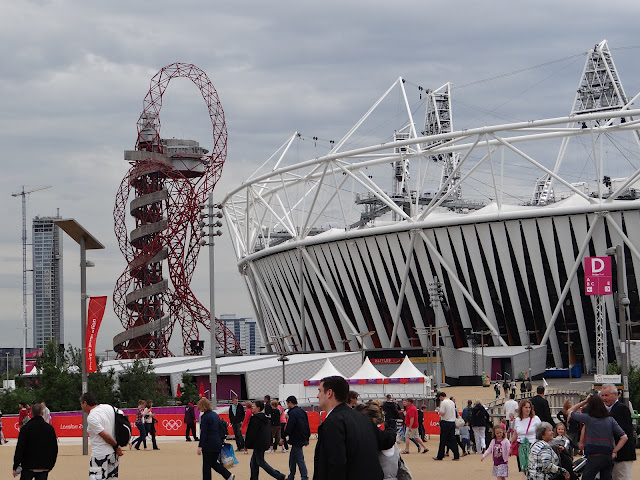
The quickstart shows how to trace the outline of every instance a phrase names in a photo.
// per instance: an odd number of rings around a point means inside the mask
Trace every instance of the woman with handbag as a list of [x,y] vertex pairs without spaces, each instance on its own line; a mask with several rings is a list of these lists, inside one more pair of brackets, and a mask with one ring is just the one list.
[[530,446],[536,441],[536,428],[542,421],[536,416],[530,400],[526,399],[520,401],[516,416],[512,425],[511,448],[511,455],[517,456],[518,470],[526,474],[527,470]]
[[200,423],[200,436],[197,454],[202,456],[202,472],[203,480],[212,480],[211,468],[227,480],[234,480],[235,475],[228,471],[219,461],[219,456],[223,446],[224,440],[221,432],[224,428],[217,413],[213,411],[212,405],[209,400],[205,398],[201,398],[197,403],[197,408],[201,412]]

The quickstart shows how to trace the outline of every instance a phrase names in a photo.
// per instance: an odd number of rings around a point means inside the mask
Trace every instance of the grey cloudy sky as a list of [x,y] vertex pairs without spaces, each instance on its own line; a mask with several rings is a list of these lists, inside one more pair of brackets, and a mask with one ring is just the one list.
[[[400,74],[413,85],[435,88],[450,80],[454,85],[456,129],[516,120],[567,115],[585,58],[570,59],[527,72],[455,90],[458,86],[584,52],[606,37],[629,97],[637,93],[640,82],[640,50],[638,46],[637,21],[640,11],[639,2],[619,1],[614,9],[594,1],[568,2],[472,2],[292,1],[155,2],[17,0],[0,4],[0,63],[0,157],[2,161],[0,216],[0,347],[21,345],[20,326],[22,273],[20,200],[9,195],[24,186],[52,184],[53,188],[28,196],[28,226],[34,215],[54,215],[59,207],[62,217],[74,217],[106,246],[106,250],[89,254],[97,265],[88,274],[90,295],[109,295],[109,303],[97,349],[111,348],[111,337],[122,330],[110,304],[114,283],[125,267],[113,231],[114,196],[129,165],[123,161],[123,150],[134,148],[137,120],[152,76],[166,65],[176,62],[193,63],[206,72],[217,90],[226,115],[229,138],[227,163],[215,192],[217,200],[243,180],[295,131],[338,140]],[[188,80],[177,79],[168,88],[161,113],[163,137],[196,138],[204,147],[211,147],[211,126],[198,90]],[[218,289],[217,312],[253,316],[226,232],[217,247]],[[79,257],[76,245],[65,238],[65,341],[79,344]],[[206,259],[203,255],[194,280],[194,289],[203,303],[208,305]]]

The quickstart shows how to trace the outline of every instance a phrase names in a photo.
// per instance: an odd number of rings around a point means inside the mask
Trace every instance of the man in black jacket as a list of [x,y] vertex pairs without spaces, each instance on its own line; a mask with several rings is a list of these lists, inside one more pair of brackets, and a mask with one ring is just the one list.
[[384,413],[384,422],[385,430],[392,429],[395,431],[397,430],[397,424],[396,420],[401,418],[399,410],[397,403],[393,401],[392,397],[389,393],[386,397],[386,401],[382,404],[382,409]]
[[[612,477],[615,480],[630,480],[632,471],[632,462],[636,460],[635,432],[633,431],[633,427],[630,410],[627,406],[618,401],[618,391],[616,386],[612,384],[604,384],[601,389],[601,397],[611,415],[627,435],[628,440],[617,453],[615,459]],[[615,438],[616,443],[619,438]]]
[[237,451],[241,451],[245,449],[244,443],[244,439],[242,435],[241,427],[244,420],[245,412],[243,404],[239,404],[237,396],[234,396],[232,400],[232,405],[230,405],[228,414],[233,430],[237,447]]
[[303,452],[303,447],[309,444],[310,430],[307,413],[299,407],[295,396],[290,396],[286,399],[288,410],[288,421],[286,425],[284,433],[289,437],[289,443],[291,447],[289,462],[290,473],[287,480],[293,480],[295,476],[296,466],[300,469],[301,480],[308,480],[308,474]]
[[373,422],[366,416],[351,409],[346,403],[350,386],[345,379],[339,376],[333,376],[322,378],[318,389],[319,409],[328,413],[326,417],[319,427],[314,460],[314,480],[382,480],[383,472],[378,460],[378,449],[376,428]]
[[539,417],[542,422],[547,422],[552,425],[556,424],[555,423],[551,415],[550,408],[547,400],[544,397],[545,387],[541,385],[536,388],[537,395],[536,395],[530,399],[531,403],[533,406],[535,415]]
[[254,449],[250,462],[250,480],[258,480],[259,468],[262,468],[271,476],[279,480],[285,480],[286,476],[277,470],[271,467],[264,459],[265,452],[272,443],[270,419],[266,417],[263,412],[265,405],[264,401],[256,400],[253,405],[252,410],[253,414],[249,422],[247,429],[245,443],[246,448]]
[[[196,422],[195,409],[193,400],[190,400],[188,404],[185,407],[184,421],[186,428],[186,441],[191,442],[190,433],[191,431],[196,442],[198,439],[196,431]],[[145,443],[145,449],[146,447],[146,441]]]
[[13,473],[14,477],[18,475],[17,470],[20,465],[22,469],[21,479],[26,479],[47,480],[49,471],[52,470],[56,462],[58,451],[57,439],[54,428],[45,422],[42,416],[42,403],[34,403],[31,410],[33,418],[20,429],[18,440],[14,456],[13,467]]

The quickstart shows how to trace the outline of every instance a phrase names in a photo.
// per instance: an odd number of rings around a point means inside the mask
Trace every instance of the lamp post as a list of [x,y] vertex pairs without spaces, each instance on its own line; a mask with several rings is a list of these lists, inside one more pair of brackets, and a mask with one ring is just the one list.
[[278,359],[278,361],[282,362],[282,382],[283,386],[286,383],[285,378],[285,364],[288,360],[289,362],[288,354],[286,353],[282,353]]
[[573,333],[577,332],[577,330],[572,330],[568,329],[566,330],[560,331],[557,333],[565,334],[567,335],[566,346],[567,344],[568,363],[569,377],[571,380],[572,376],[571,367],[572,367],[571,362],[571,345],[574,343],[570,341],[570,334]]
[[364,363],[365,354],[364,345],[364,338],[370,337],[371,336],[375,334],[375,331],[370,331],[363,334],[361,333],[349,333],[349,335],[355,336],[356,340],[360,338],[359,347],[361,351],[361,362]]
[[7,351],[6,356],[6,364],[7,382],[7,389],[9,386],[9,354]]
[[429,358],[430,368],[433,380],[435,381],[437,375],[436,368],[433,361],[433,357],[432,353],[434,349],[433,344],[433,333],[448,328],[447,326],[435,327],[430,325],[426,327],[414,327],[414,328],[418,334],[428,334],[428,340]]
[[484,346],[484,335],[490,334],[493,333],[489,330],[484,330],[480,331],[472,331],[471,333],[476,335],[480,335],[481,337],[481,345],[482,367],[482,376],[484,382],[485,372],[485,367]]
[[[86,250],[99,249],[106,248],[101,243],[86,230],[74,219],[56,219],[55,224],[80,245],[80,262],[81,284],[81,339],[82,357],[81,359],[82,393],[86,393],[88,389],[88,383],[86,357],[87,310],[86,301],[88,297],[86,293],[86,268],[90,266],[94,266],[93,262],[86,260]],[[83,455],[88,455],[87,413],[83,413]]]
[[[606,249],[606,254],[610,256],[615,255],[616,260],[617,288],[616,302],[618,307],[618,318],[620,337],[620,343],[627,346],[626,339],[627,335],[626,314],[626,308],[630,303],[626,291],[626,270],[623,247],[620,245]],[[628,367],[626,351],[621,357],[621,368],[623,388],[623,403],[628,406],[629,402]]]
[[[209,247],[209,273],[210,287],[209,291],[210,299],[210,331],[211,353],[211,367],[210,378],[211,388],[210,395],[212,404],[215,410],[217,403],[217,368],[216,363],[217,349],[215,309],[215,237],[223,235],[220,229],[214,232],[214,228],[223,226],[219,219],[223,217],[222,208],[222,204],[213,204],[213,192],[210,192],[208,203],[200,208],[207,208],[207,213],[201,213],[199,218],[208,220],[207,225],[202,220],[199,224],[200,228],[208,227],[208,234],[205,234],[204,230],[199,231],[202,237],[207,236],[208,240],[203,237],[200,241],[200,245]],[[214,209],[219,211],[214,213]]]

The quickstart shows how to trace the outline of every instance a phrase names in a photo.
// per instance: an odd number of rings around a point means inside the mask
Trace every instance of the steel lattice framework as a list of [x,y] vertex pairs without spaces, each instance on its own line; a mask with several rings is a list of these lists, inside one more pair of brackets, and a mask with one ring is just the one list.
[[[125,159],[133,164],[123,179],[117,193],[114,211],[114,228],[120,249],[127,262],[127,268],[117,280],[113,295],[114,309],[125,330],[114,338],[114,347],[120,358],[154,357],[171,355],[168,345],[176,323],[180,324],[185,355],[201,353],[200,348],[193,348],[191,340],[199,340],[199,324],[210,330],[210,313],[196,298],[190,287],[200,248],[198,230],[200,206],[219,180],[226,157],[227,135],[224,113],[216,91],[204,71],[191,64],[175,63],[162,68],[152,79],[150,89],[144,100],[142,113],[137,123],[136,151],[125,153]],[[170,154],[160,136],[160,113],[163,96],[170,81],[178,77],[188,78],[198,87],[207,106],[213,129],[213,147],[211,153],[198,147],[184,153],[179,149]],[[233,334],[216,318],[216,336],[221,353],[235,352],[239,347]],[[126,223],[128,203],[130,215],[135,218],[135,227],[129,234]],[[168,262],[169,279],[163,276],[163,260]],[[134,199],[129,203],[129,197],[133,191]]]

